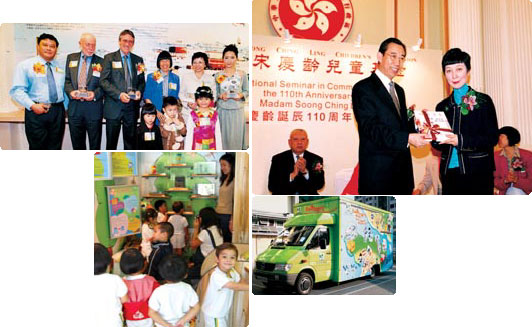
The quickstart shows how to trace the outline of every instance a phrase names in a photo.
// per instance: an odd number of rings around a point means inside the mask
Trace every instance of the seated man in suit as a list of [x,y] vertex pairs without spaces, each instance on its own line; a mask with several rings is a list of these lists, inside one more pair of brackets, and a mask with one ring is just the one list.
[[129,150],[134,149],[136,141],[135,133],[139,111],[139,104],[145,88],[145,70],[143,59],[135,54],[131,53],[135,41],[135,37],[132,31],[126,29],[121,32],[119,36],[119,50],[115,52],[109,53],[104,56],[103,67],[100,80],[100,85],[105,94],[104,109],[104,117],[106,120],[106,137],[107,139],[106,150],[116,150],[118,142],[121,126],[123,126],[123,133],[124,149]]
[[307,194],[312,195],[317,195],[319,190],[324,186],[323,158],[306,150],[308,146],[309,142],[306,131],[302,129],[296,129],[291,132],[288,142],[290,149],[274,156],[272,158],[268,181],[268,188],[273,195],[285,195],[296,194],[303,195]]
[[95,54],[96,40],[95,36],[89,33],[85,33],[81,35],[79,43],[81,51],[67,55],[65,82],[65,93],[69,96],[70,100],[68,106],[68,120],[73,149],[76,150],[86,150],[86,133],[89,138],[89,146],[91,150],[99,150],[101,143],[103,108],[103,92],[99,84],[100,76],[102,69],[103,59]]

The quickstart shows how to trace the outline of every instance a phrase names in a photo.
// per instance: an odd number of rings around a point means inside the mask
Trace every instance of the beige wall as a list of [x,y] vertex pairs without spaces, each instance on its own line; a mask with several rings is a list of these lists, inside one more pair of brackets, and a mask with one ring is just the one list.
[[18,109],[14,102],[10,99],[9,93],[12,83],[14,71],[12,69],[16,64],[14,57],[12,54],[15,44],[14,39],[14,24],[1,24],[0,29],[0,62],[2,63],[0,66],[0,112],[10,112],[18,110]]
[[[362,42],[369,44],[378,44],[387,37],[394,36],[394,0],[352,0],[355,18],[354,26],[345,42],[354,42],[358,34],[362,34]],[[398,37],[407,45],[412,45],[416,43],[420,32],[419,0],[398,0],[397,14],[398,18]],[[443,50],[443,9],[442,0],[424,0],[424,20],[425,48]],[[268,6],[269,0],[253,0],[252,34],[269,35],[273,36],[277,35],[271,26],[268,14]]]
[[443,15],[443,0],[425,0],[424,4],[425,6],[425,37],[426,41],[425,44],[425,48],[432,49],[439,49],[444,51],[445,43],[445,37],[443,28],[444,24]]

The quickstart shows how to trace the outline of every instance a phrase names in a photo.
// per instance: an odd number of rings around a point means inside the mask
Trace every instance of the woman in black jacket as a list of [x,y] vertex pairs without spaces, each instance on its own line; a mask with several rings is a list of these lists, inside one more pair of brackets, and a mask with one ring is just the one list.
[[456,47],[446,52],[442,60],[442,68],[448,83],[453,89],[453,93],[436,106],[436,111],[444,111],[454,133],[446,140],[439,143],[433,141],[432,145],[442,152],[440,167],[440,173],[443,194],[493,194],[494,188],[494,172],[495,168],[493,151],[498,139],[498,126],[495,108],[492,100],[488,95],[476,91],[467,84],[470,74],[470,56]]

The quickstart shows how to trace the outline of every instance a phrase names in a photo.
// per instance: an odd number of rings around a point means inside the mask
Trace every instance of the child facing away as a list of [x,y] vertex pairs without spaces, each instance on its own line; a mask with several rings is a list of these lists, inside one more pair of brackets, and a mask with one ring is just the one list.
[[102,244],[94,243],[94,271],[93,288],[94,321],[93,326],[110,327],[122,327],[122,320],[121,316],[122,308],[122,303],[130,301],[127,294],[127,287],[119,276],[112,274],[106,272],[111,262],[111,256],[107,249]]
[[157,222],[156,220],[157,216],[156,210],[152,208],[148,208],[145,212],[144,218],[141,230],[142,239],[141,246],[141,252],[144,257],[148,258],[152,250],[151,245],[152,238],[154,233],[153,229]]
[[134,248],[129,248],[123,252],[120,262],[120,269],[126,276],[123,280],[127,287],[129,301],[123,303],[123,308],[124,318],[128,327],[153,327],[152,319],[149,316],[148,300],[155,289],[159,287],[159,283],[151,276],[143,274],[145,260],[140,251]]
[[177,201],[173,203],[172,208],[175,214],[171,216],[168,220],[169,224],[170,222],[174,228],[174,233],[171,239],[171,243],[174,250],[178,255],[183,255],[183,250],[189,238],[188,227],[189,225],[187,219],[183,216],[184,210],[184,205],[182,201]]
[[173,250],[169,240],[174,233],[172,224],[166,222],[162,222],[155,225],[154,232],[152,242],[152,251],[149,257],[148,262],[148,275],[152,276],[158,281],[163,279],[158,269],[159,264],[164,257],[170,254],[172,254]]
[[191,111],[187,124],[187,130],[192,135],[188,135],[185,140],[185,150],[222,150],[222,143],[220,125],[217,111],[210,105],[213,101],[213,93],[210,87],[204,86],[196,88],[195,97],[197,108]]
[[[228,316],[233,300],[234,291],[249,291],[248,280],[240,281],[240,277],[234,268],[238,255],[238,250],[234,244],[230,243],[224,243],[216,248],[216,258],[217,266],[203,277],[198,287],[200,295],[201,310],[206,327],[228,327]],[[206,287],[204,278],[208,278],[208,284]]]
[[172,96],[168,96],[163,99],[163,104],[164,116],[160,127],[163,143],[163,150],[184,150],[184,142],[187,131],[184,119],[181,112],[182,110],[182,106],[181,101]]
[[142,106],[141,115],[141,120],[139,125],[137,129],[137,145],[136,149],[143,150],[161,150],[163,149],[161,133],[159,127],[155,125],[157,111],[155,106],[150,103],[146,103]]
[[149,301],[149,314],[157,327],[189,326],[188,322],[198,314],[199,310],[199,304],[198,297],[190,285],[181,281],[186,277],[187,270],[187,266],[184,259],[174,254],[165,257],[161,262],[159,266],[159,270],[166,283],[155,290],[152,295]]
[[167,205],[165,200],[159,199],[161,200],[157,200],[154,204],[155,209],[157,212],[157,221],[158,223],[162,222],[166,222],[168,221],[168,217],[167,214],[168,210]]

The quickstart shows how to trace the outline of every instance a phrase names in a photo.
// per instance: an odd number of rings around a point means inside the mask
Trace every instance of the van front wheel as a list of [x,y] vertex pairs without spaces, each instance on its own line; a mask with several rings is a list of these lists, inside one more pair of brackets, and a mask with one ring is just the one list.
[[312,289],[313,288],[313,284],[314,282],[312,277],[309,273],[302,272],[298,277],[295,285],[297,293],[301,295],[308,295]]

